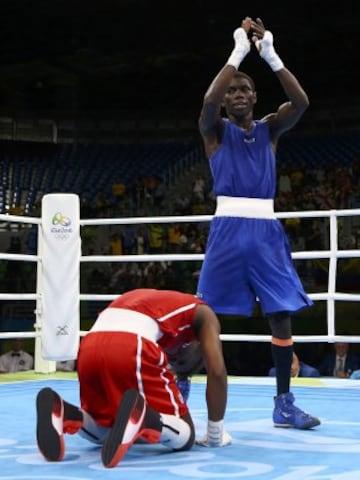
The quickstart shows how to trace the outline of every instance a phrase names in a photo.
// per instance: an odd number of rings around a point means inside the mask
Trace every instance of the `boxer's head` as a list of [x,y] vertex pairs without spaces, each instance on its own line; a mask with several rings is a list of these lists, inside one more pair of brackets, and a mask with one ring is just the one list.
[[191,342],[184,344],[177,354],[169,357],[169,362],[172,368],[176,374],[187,375],[191,375],[198,372],[202,369],[203,365],[203,356],[201,347],[199,341],[195,340]]

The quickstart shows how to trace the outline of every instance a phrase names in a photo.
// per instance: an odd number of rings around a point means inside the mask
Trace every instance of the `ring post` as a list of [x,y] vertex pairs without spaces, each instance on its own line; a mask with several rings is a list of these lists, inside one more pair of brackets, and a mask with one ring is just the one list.
[[[40,293],[36,311],[37,321],[36,328],[41,331],[40,340],[40,346],[41,355],[36,355],[39,359],[39,365],[35,365],[35,371],[39,370],[43,372],[56,371],[56,360],[63,360],[76,359],[79,344],[80,332],[80,317],[79,313],[80,293],[80,262],[81,250],[79,197],[74,194],[46,194],[42,200],[41,237],[39,256],[41,260],[37,289]],[[46,361],[51,361],[44,363],[39,357]]]

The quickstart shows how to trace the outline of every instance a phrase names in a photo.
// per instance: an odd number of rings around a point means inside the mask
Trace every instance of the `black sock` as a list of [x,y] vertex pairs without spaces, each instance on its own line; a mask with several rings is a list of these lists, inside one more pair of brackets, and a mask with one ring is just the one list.
[[278,395],[289,392],[290,388],[290,384],[291,368],[293,356],[293,345],[283,347],[277,345],[271,344],[272,354],[273,359],[276,370],[277,394]]
[[144,428],[149,429],[155,430],[161,432],[163,426],[161,421],[161,417],[159,413],[150,407],[148,405],[147,407],[144,424]]
[[78,407],[63,400],[64,410],[64,420],[78,421],[81,422],[83,421],[83,414],[81,410]]

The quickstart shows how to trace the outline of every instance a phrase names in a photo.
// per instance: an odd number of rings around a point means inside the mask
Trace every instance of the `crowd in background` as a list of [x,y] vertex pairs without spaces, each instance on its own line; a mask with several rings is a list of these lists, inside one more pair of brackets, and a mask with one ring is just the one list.
[[[216,202],[212,190],[212,182],[207,162],[199,161],[170,188],[160,176],[144,178],[137,174],[128,185],[116,177],[106,192],[100,191],[93,202],[89,202],[86,191],[80,198],[80,218],[116,218],[136,216],[179,215],[211,215],[214,211]],[[120,255],[205,253],[209,222],[170,222],[134,225],[86,226],[81,229],[83,255]],[[286,164],[278,169],[278,190],[275,205],[275,211],[292,211],[360,208],[360,158],[356,158],[346,165],[331,165],[309,168],[304,164]],[[85,262],[81,267],[81,292],[86,293],[117,293],[139,287],[153,287],[195,292],[201,261],[112,262],[108,262],[95,263]],[[329,249],[329,227],[327,218],[288,218],[283,221],[293,251]],[[248,344],[226,349],[226,355],[231,374],[264,374],[271,365],[270,353],[265,344]],[[32,263],[4,261],[0,263],[0,283],[2,292],[34,292],[36,288],[36,265]],[[327,274],[327,262],[302,260],[297,262],[297,268],[306,289],[312,292],[320,291],[326,288]],[[339,249],[360,249],[360,218],[339,219]],[[7,252],[37,254],[37,227],[33,226],[17,233],[11,234]],[[359,259],[349,260],[345,269],[343,290],[358,291],[359,279]],[[81,312],[86,317],[93,313],[90,308],[84,307]],[[337,273],[341,282],[341,267]],[[313,358],[315,349],[309,358]]]

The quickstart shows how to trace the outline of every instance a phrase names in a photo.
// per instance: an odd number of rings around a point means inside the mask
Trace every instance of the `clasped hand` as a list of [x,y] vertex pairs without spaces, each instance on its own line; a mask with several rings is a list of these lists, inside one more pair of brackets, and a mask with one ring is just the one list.
[[[273,37],[271,32],[266,30],[262,21],[259,17],[255,21],[250,18],[252,17],[247,17],[242,21],[242,25],[234,31],[234,37],[235,43],[240,42],[248,43],[249,48],[250,47],[250,43],[247,36],[251,29],[252,33],[251,39],[260,53],[261,53],[262,49],[266,49],[273,45]],[[244,31],[246,34],[246,38],[243,34]]]
[[255,45],[261,57],[268,63],[272,70],[276,72],[284,67],[283,63],[275,51],[273,44],[273,34],[268,30],[266,30],[262,20],[258,17],[254,22],[250,17],[246,17],[242,22],[242,26],[234,31],[235,48],[240,49],[247,53],[250,49],[250,44],[248,34],[251,30],[252,34],[251,39]]

